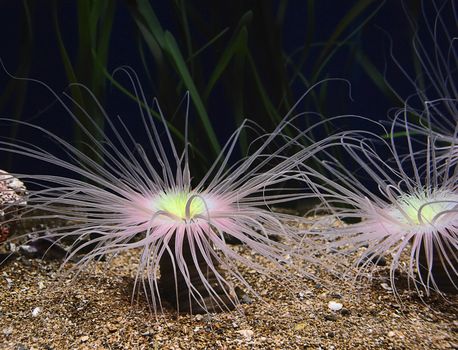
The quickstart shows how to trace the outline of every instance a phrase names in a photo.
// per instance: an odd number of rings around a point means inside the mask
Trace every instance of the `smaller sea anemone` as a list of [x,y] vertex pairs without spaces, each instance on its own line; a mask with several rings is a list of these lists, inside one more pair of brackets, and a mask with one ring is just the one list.
[[[338,253],[354,257],[354,266],[359,270],[358,277],[365,271],[372,270],[377,262],[383,255],[391,254],[390,279],[392,287],[396,293],[395,272],[402,267],[407,271],[408,280],[413,282],[417,290],[424,290],[427,294],[432,290],[439,291],[456,292],[458,288],[458,172],[436,170],[451,165],[441,165],[435,154],[434,142],[430,141],[426,150],[419,152],[413,149],[409,129],[402,131],[406,134],[407,156],[398,152],[402,146],[400,136],[389,141],[371,132],[355,131],[344,134],[341,139],[341,159],[345,159],[345,164],[334,157],[327,151],[317,155],[321,162],[325,172],[319,172],[304,165],[304,180],[334,218],[341,222],[361,221],[322,229],[321,234],[330,241],[329,246]],[[395,136],[395,127],[402,124],[395,120],[390,134]],[[379,135],[387,134],[383,127]],[[422,174],[419,170],[419,166],[426,170]],[[349,163],[356,171],[349,170]],[[404,258],[407,263],[405,267],[402,262]]]
[[[44,213],[40,217],[66,219],[74,225],[59,227],[42,233],[48,238],[58,241],[72,237],[77,240],[64,262],[69,261],[90,245],[96,247],[79,259],[75,268],[80,271],[93,261],[134,248],[140,248],[140,260],[134,285],[147,292],[153,312],[162,311],[162,300],[166,299],[182,311],[201,312],[230,309],[239,304],[239,298],[234,287],[235,282],[256,295],[242,272],[243,267],[274,278],[287,276],[288,264],[296,245],[305,243],[297,234],[297,229],[284,224],[286,220],[297,220],[297,218],[271,211],[270,206],[303,198],[302,189],[293,190],[288,184],[301,177],[296,168],[321,146],[319,142],[289,158],[281,154],[288,147],[288,141],[271,153],[266,150],[278,140],[286,141],[281,132],[289,123],[286,118],[272,133],[258,138],[252,154],[231,165],[229,161],[241,131],[245,128],[256,128],[246,122],[234,133],[204,178],[194,186],[190,174],[187,133],[186,129],[184,151],[180,154],[175,146],[165,120],[156,101],[152,104],[160,118],[162,123],[155,123],[151,110],[142,107],[148,105],[135,73],[123,68],[127,72],[138,99],[141,125],[148,142],[142,146],[137,142],[138,134],[133,134],[119,118],[119,126],[100,108],[106,127],[101,129],[90,115],[85,115],[102,139],[96,139],[71,111],[70,105],[80,106],[65,92],[63,97],[56,94],[43,82],[34,81],[47,88],[71,116],[74,123],[92,144],[91,155],[86,154],[64,139],[43,128],[25,122],[9,121],[20,124],[54,141],[69,157],[64,158],[37,146],[33,142],[1,141],[0,147],[2,151],[35,159],[71,173],[64,176],[50,174],[19,176],[34,185],[27,199],[29,210],[37,209]],[[226,242],[229,236],[253,251],[250,256]],[[311,248],[305,260],[315,261],[311,256],[313,252]]]

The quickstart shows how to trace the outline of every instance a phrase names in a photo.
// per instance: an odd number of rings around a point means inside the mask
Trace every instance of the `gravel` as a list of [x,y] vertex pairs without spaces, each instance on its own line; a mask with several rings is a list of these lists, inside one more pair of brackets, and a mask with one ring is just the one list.
[[[246,271],[245,276],[257,291],[262,291],[262,299],[251,296],[251,303],[243,303],[237,311],[207,315],[176,315],[171,309],[156,315],[149,310],[147,302],[141,294],[132,304],[131,294],[139,251],[131,251],[120,255],[107,262],[95,263],[76,280],[66,273],[72,264],[69,264],[58,274],[59,262],[19,257],[0,267],[0,338],[0,349],[103,349],[453,349],[458,347],[458,297],[450,296],[446,301],[437,295],[423,300],[410,291],[398,289],[400,301],[394,296],[392,290],[381,288],[377,278],[353,286],[342,282],[326,272],[314,269],[320,282],[304,279],[298,276],[290,281],[274,280]],[[336,311],[330,311],[328,304],[336,299],[346,307]],[[388,269],[380,266],[379,274],[386,277]],[[249,256],[243,247],[236,247]]]

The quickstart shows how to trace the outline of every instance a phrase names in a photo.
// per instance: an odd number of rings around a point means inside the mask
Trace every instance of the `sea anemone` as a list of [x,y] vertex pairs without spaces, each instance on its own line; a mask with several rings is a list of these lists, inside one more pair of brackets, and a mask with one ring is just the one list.
[[[329,246],[335,253],[344,255],[351,260],[359,276],[372,276],[378,262],[386,255],[391,255],[390,276],[391,285],[397,296],[396,271],[407,271],[407,281],[412,282],[417,291],[429,294],[431,290],[452,292],[458,290],[458,172],[449,171],[450,164],[440,164],[446,160],[436,158],[434,140],[429,140],[425,149],[420,152],[414,148],[408,128],[401,131],[406,138],[394,137],[388,140],[379,135],[396,135],[396,126],[406,124],[395,119],[388,133],[381,124],[379,131],[351,131],[341,137],[340,158],[334,157],[328,150],[316,155],[321,161],[323,171],[319,172],[303,164],[303,178],[313,192],[313,196],[322,199],[322,209],[328,212],[332,220],[342,223],[331,227],[318,221],[316,228],[329,242]],[[420,173],[419,168],[425,169]]]
[[[50,139],[59,146],[50,152],[34,144],[34,139],[27,142],[3,140],[0,145],[2,151],[35,159],[63,170],[72,175],[15,175],[32,186],[27,199],[29,211],[40,210],[39,218],[58,218],[68,220],[71,224],[42,232],[47,238],[58,242],[73,236],[76,240],[65,260],[66,264],[89,246],[96,246],[77,260],[74,267],[79,273],[93,261],[134,248],[141,249],[134,290],[139,288],[147,294],[153,312],[162,311],[164,298],[179,310],[193,313],[231,309],[239,304],[239,297],[235,291],[234,282],[256,295],[241,271],[241,265],[272,278],[285,274],[297,243],[304,244],[296,229],[284,224],[285,220],[298,219],[289,215],[273,212],[269,206],[302,198],[302,190],[291,189],[290,182],[301,178],[296,168],[310,156],[312,151],[319,148],[320,142],[289,157],[281,155],[293,140],[286,141],[270,154],[267,147],[274,146],[278,138],[285,141],[282,132],[289,123],[286,117],[273,132],[257,139],[250,155],[232,164],[230,159],[241,131],[245,129],[256,129],[255,125],[246,122],[233,134],[208,172],[198,184],[193,187],[189,167],[190,157],[186,128],[184,151],[179,154],[156,99],[152,105],[160,117],[161,123],[156,123],[144,93],[135,74],[127,68],[122,68],[128,75],[139,103],[140,120],[148,142],[142,146],[120,118],[116,121],[109,118],[100,105],[100,113],[104,116],[105,128],[101,127],[83,110],[92,127],[101,138],[97,139],[72,112],[71,105],[81,108],[66,92],[61,96],[55,93],[43,82],[35,81],[49,90],[71,117],[75,124],[91,143],[91,154],[87,155],[69,142],[44,128],[28,123],[3,119],[3,122],[17,123]],[[225,241],[229,238],[235,239],[252,251],[252,255],[246,256]],[[58,148],[65,150],[67,158],[55,154]],[[311,248],[305,259],[314,262]],[[263,263],[252,256],[262,256]]]

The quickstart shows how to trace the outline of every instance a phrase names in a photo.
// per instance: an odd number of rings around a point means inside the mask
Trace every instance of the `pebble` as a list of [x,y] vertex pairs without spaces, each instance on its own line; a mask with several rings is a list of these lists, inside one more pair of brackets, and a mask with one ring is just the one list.
[[252,330],[248,329],[243,329],[236,332],[238,333],[244,337],[247,341],[250,341],[254,334],[254,332]]
[[13,285],[13,280],[9,278],[6,278],[5,276],[5,280],[7,283],[8,288],[11,288]]
[[41,307],[35,307],[32,311],[32,317],[37,317],[42,310]]
[[2,331],[5,336],[8,336],[12,334],[13,332],[13,328],[11,327],[7,327],[9,328],[4,328]]
[[343,308],[342,308],[340,312],[342,315],[346,316],[351,314],[351,311],[349,309]]
[[386,283],[381,283],[380,286],[384,289],[388,291],[390,291],[393,289]]
[[393,337],[397,334],[393,331],[390,331],[387,333],[388,337]]
[[328,314],[324,316],[325,320],[330,321],[335,321],[337,320],[337,316],[333,314]]
[[253,301],[247,294],[243,294],[242,298],[241,299],[241,303],[244,304],[248,304],[248,305],[253,303]]
[[89,340],[89,336],[85,335],[87,336],[83,336],[80,338],[81,342],[85,342]]
[[342,309],[343,305],[342,303],[337,302],[333,301],[329,301],[328,306],[329,309],[333,311],[338,311]]

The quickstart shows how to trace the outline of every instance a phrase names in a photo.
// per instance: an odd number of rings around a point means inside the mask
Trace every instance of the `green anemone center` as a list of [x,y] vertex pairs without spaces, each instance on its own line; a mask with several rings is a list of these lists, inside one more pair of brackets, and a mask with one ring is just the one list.
[[403,196],[400,201],[402,210],[411,222],[418,225],[426,223],[432,223],[439,219],[441,214],[450,209],[455,205],[454,201],[457,198],[447,198],[447,196],[437,195],[439,196],[432,196],[425,193],[421,193],[413,195]]
[[198,215],[205,213],[206,207],[203,199],[200,197],[188,192],[173,192],[169,193],[164,193],[160,195],[155,204],[157,209],[168,213],[180,219],[191,219]]

